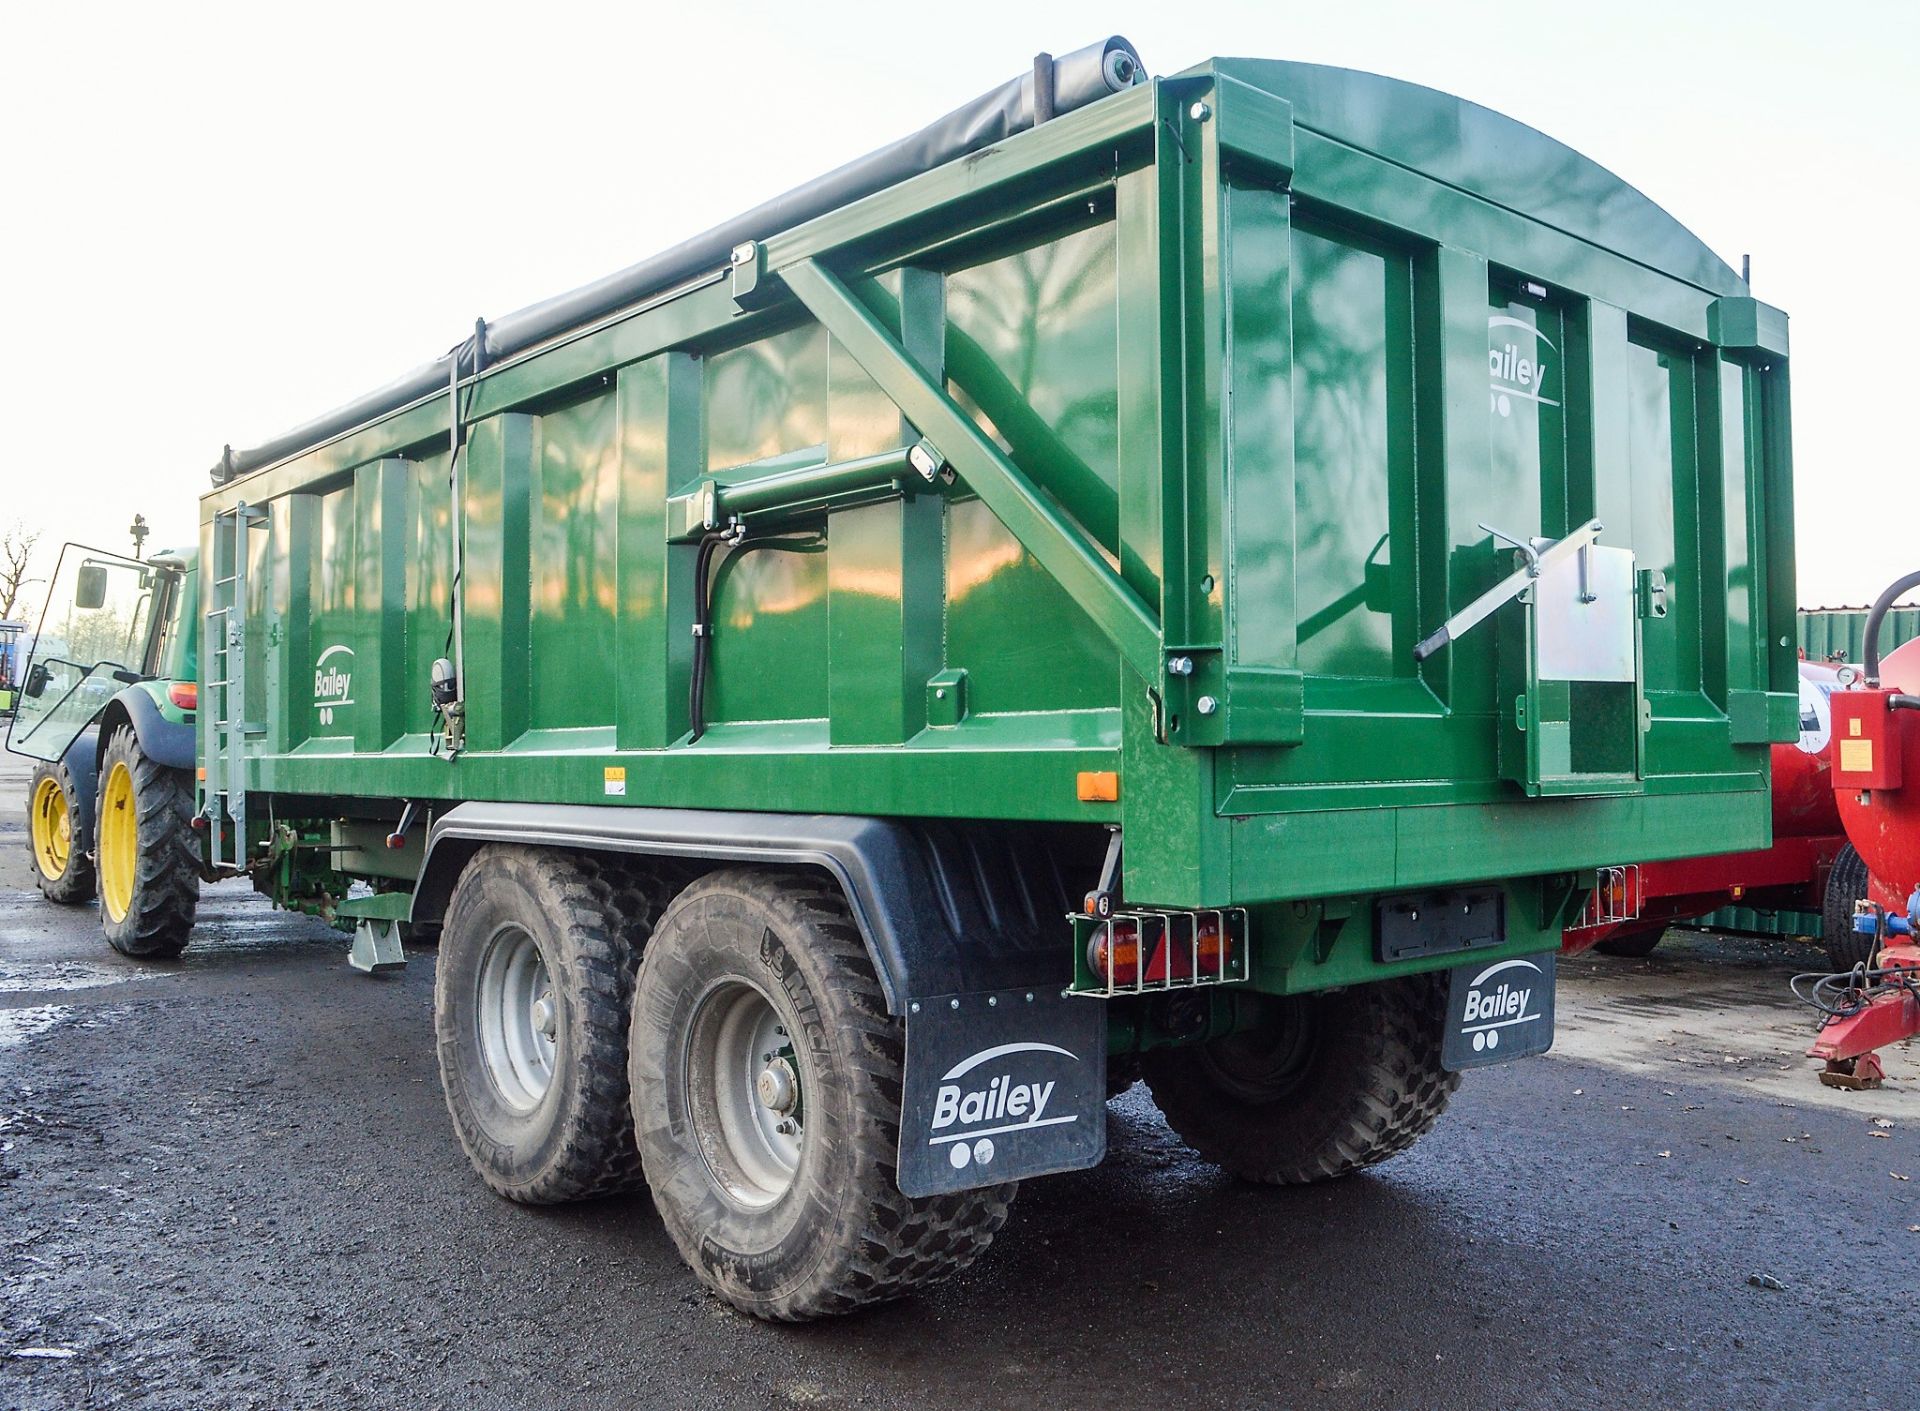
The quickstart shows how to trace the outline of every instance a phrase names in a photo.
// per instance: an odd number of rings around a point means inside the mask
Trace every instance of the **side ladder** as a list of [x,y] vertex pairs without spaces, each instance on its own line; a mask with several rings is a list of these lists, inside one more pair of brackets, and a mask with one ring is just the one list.
[[246,674],[245,639],[250,529],[267,525],[265,508],[241,502],[231,509],[217,512],[213,521],[210,605],[205,614],[203,657],[207,678],[202,684],[202,711],[208,727],[204,807],[209,830],[211,866],[217,870],[240,871],[245,867],[247,842],[245,739],[265,732],[265,724],[245,722]]

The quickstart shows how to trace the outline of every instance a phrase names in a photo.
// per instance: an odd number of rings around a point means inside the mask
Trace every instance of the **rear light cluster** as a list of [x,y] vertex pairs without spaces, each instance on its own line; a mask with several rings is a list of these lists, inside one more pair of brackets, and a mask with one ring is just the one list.
[[1229,982],[1247,978],[1245,911],[1237,908],[1201,911],[1124,911],[1092,925],[1085,941],[1083,974],[1075,986],[1080,992],[1112,995]]
[[1580,919],[1573,929],[1583,929],[1635,920],[1640,916],[1642,907],[1642,891],[1639,867],[1635,865],[1600,867],[1596,871],[1595,885]]
[[167,695],[172,704],[183,710],[196,710],[198,701],[197,683],[190,681],[174,681],[167,686]]

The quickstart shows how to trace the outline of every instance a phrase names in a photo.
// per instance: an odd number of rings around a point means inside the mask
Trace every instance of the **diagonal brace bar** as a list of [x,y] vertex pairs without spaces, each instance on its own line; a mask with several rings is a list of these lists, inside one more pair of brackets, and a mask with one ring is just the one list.
[[936,445],[981,500],[1118,647],[1124,659],[1147,681],[1159,680],[1162,668],[1159,626],[1154,615],[1077,528],[1061,517],[1032,482],[913,360],[875,316],[833,274],[812,259],[803,259],[778,271],[793,293],[897,406],[918,431]]

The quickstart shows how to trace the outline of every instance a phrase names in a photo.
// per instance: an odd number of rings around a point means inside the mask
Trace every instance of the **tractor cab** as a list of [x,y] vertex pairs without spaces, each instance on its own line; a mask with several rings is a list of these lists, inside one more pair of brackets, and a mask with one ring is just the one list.
[[124,690],[142,686],[160,714],[176,721],[194,708],[192,592],[184,590],[192,570],[192,553],[161,553],[139,561],[72,543],[64,546],[37,633],[20,675],[14,715],[8,729],[7,748],[43,762],[57,760]]

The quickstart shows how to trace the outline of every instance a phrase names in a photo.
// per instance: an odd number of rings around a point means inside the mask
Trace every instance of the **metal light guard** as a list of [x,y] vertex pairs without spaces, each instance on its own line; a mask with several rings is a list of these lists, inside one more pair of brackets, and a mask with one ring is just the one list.
[[1599,867],[1596,871],[1595,887],[1574,930],[1634,921],[1640,916],[1643,897],[1638,865]]
[[[1250,975],[1250,935],[1246,908],[1229,907],[1192,910],[1149,908],[1117,910],[1105,920],[1076,912],[1068,915],[1073,927],[1075,967],[1071,994],[1102,998],[1147,994],[1245,981]],[[1131,924],[1137,950],[1132,981],[1120,982],[1096,972],[1088,955],[1092,941],[1104,937],[1111,953],[1121,926]],[[1209,924],[1224,949],[1217,967],[1203,973],[1200,941]],[[1164,963],[1158,977],[1148,978],[1151,961],[1160,954],[1165,941]],[[1176,954],[1184,957],[1185,973],[1178,973]]]

